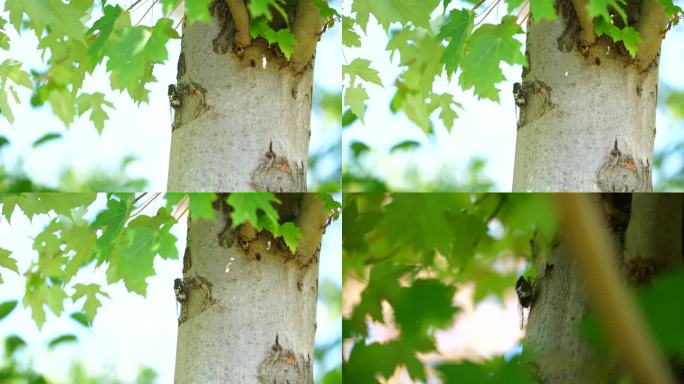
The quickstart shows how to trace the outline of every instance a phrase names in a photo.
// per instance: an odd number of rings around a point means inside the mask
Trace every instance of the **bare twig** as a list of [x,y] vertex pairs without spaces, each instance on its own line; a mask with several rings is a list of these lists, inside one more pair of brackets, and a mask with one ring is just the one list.
[[593,18],[589,15],[588,8],[588,0],[572,0],[573,5],[579,21],[581,27],[580,38],[582,43],[586,46],[593,45],[596,40],[596,35],[594,31],[594,23]]
[[670,20],[661,2],[657,0],[643,0],[641,6],[639,19],[635,26],[641,37],[641,43],[637,46],[636,60],[644,67],[648,66],[656,56],[660,48],[662,39],[663,39]]
[[125,10],[130,12],[133,8],[143,1],[145,0],[137,0],[129,6],[129,7]]
[[323,31],[323,27],[326,21],[321,15],[320,9],[314,5],[313,0],[300,0],[297,6],[296,18],[293,24],[293,33],[296,40],[296,44],[291,58],[291,62],[296,72],[300,72],[306,67],[313,56],[318,42]]
[[[484,21],[493,10],[499,5],[500,1],[501,0],[495,0],[491,5],[487,11],[486,9],[486,11],[482,17],[479,22],[475,23],[476,26],[484,22]],[[480,16],[479,14],[476,18]]]
[[229,8],[236,28],[235,39],[235,44],[237,48],[244,48],[250,46],[252,42],[252,39],[250,33],[250,17],[244,2],[244,0],[226,0],[227,4]]
[[135,23],[136,26],[142,22],[143,20],[147,15],[154,7],[159,0],[153,0],[152,3],[145,12],[137,23]]
[[642,383],[656,383],[669,384],[675,382],[660,352],[656,346],[643,319],[621,281],[616,263],[615,251],[612,247],[612,241],[597,208],[586,194],[559,194],[557,198],[565,215],[569,235],[577,249],[576,259],[588,288],[588,295],[598,316],[604,331],[613,344],[624,365],[630,372],[635,382]]

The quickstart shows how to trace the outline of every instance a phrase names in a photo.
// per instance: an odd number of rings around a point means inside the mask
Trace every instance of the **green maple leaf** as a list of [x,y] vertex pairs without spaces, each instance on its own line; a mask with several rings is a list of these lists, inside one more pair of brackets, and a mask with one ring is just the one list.
[[76,111],[76,99],[74,94],[65,88],[57,88],[51,90],[49,94],[48,99],[53,111],[66,126],[68,126],[73,122]]
[[370,68],[371,61],[369,60],[357,58],[347,65],[343,65],[342,70],[343,76],[348,75],[350,78],[350,86],[354,86],[356,82],[356,78],[358,77],[367,82],[376,84],[382,87],[383,85],[377,70]]
[[467,52],[461,63],[462,73],[458,82],[465,91],[474,87],[474,93],[480,98],[485,98],[499,102],[499,91],[494,85],[506,80],[500,67],[502,61],[512,65],[519,64],[526,65],[526,60],[521,50],[522,44],[513,37],[517,34],[523,33],[520,27],[516,22],[516,18],[512,16],[505,16],[499,25],[486,24],[475,30],[466,45]]
[[209,11],[209,7],[212,0],[185,0],[185,16],[188,23],[191,24],[198,21],[201,22],[211,22],[211,15]]
[[9,37],[2,31],[7,22],[4,18],[0,17],[0,49],[7,50],[9,50],[10,45],[9,44]]
[[292,253],[296,252],[298,241],[301,240],[302,236],[300,229],[292,222],[287,222],[280,226],[277,236],[282,236],[286,244]]
[[14,123],[14,113],[13,115],[14,106],[20,102],[19,98],[14,87],[8,82],[10,81],[15,84],[29,89],[33,89],[33,84],[28,73],[24,72],[21,68],[21,63],[17,61],[9,59],[5,59],[0,65],[0,110],[5,117],[10,123]]
[[69,217],[72,217],[72,209],[79,207],[87,207],[94,202],[97,197],[97,193],[47,193],[43,194],[31,196],[34,198],[39,197],[40,201],[44,206],[48,207],[56,213],[62,215]]
[[364,123],[365,101],[369,99],[369,97],[365,90],[361,85],[358,85],[354,87],[347,87],[345,90],[344,101],[344,105],[351,107],[351,112],[359,118]]
[[282,7],[285,3],[285,0],[250,0],[248,6],[252,18],[256,18],[260,16],[264,16],[267,20],[271,20],[273,17],[269,7],[272,7],[278,11],[284,19],[288,19],[287,15],[285,11]]
[[97,238],[95,232],[92,228],[85,226],[74,226],[70,228],[64,228],[61,232],[61,237],[66,245],[65,252],[73,251],[73,255],[66,264],[64,268],[65,273],[64,278],[66,284],[75,276],[79,269],[93,260],[95,256],[94,248]]
[[361,47],[361,42],[360,37],[354,30],[354,22],[352,18],[345,16],[342,19],[342,42],[344,46],[351,47]]
[[631,26],[626,27],[621,29],[609,22],[599,17],[595,22],[595,31],[598,37],[605,34],[611,37],[616,42],[622,41],[625,47],[629,52],[632,57],[635,57],[637,48],[641,41],[641,37],[638,31]]
[[144,85],[156,79],[151,75],[154,64],[163,63],[168,57],[166,46],[167,40],[180,37],[172,27],[173,21],[167,18],[161,18],[154,27],[137,26],[124,29],[121,38],[105,50],[105,55],[109,57],[106,69],[112,73],[110,78],[112,89],[119,90],[126,90],[135,101],[142,102],[147,102],[149,92]]
[[33,216],[37,214],[41,214],[49,212],[51,208],[42,203],[42,201],[31,194],[5,194],[0,196],[0,201],[3,205],[2,213],[9,222],[12,214],[16,206],[19,206],[30,221],[32,221]]
[[83,305],[83,309],[91,324],[92,323],[96,314],[98,309],[102,304],[97,295],[109,298],[107,293],[102,291],[100,285],[96,284],[90,284],[86,285],[82,284],[77,284],[73,286],[75,291],[71,298],[74,303],[83,297],[85,297],[85,301]]
[[453,106],[460,107],[462,106],[460,104],[455,102],[452,95],[448,93],[442,93],[444,94],[435,95],[435,104],[434,108],[436,109],[437,107],[441,108],[439,116],[442,120],[444,124],[447,129],[451,129],[456,118],[457,118],[457,114],[453,107]]
[[2,267],[13,271],[17,273],[18,274],[19,273],[16,260],[9,256],[13,253],[11,251],[1,248],[0,249],[0,267]]
[[63,308],[63,300],[68,297],[61,287],[57,286],[49,286],[43,278],[35,274],[28,276],[24,297],[22,301],[24,306],[31,308],[32,318],[40,330],[46,319],[44,307],[46,304],[50,310],[57,316],[61,315]]
[[46,27],[49,27],[51,33],[67,36],[72,39],[79,41],[84,41],[85,33],[85,27],[81,21],[87,14],[87,10],[70,4],[66,4],[59,0],[7,0],[5,4],[5,11],[10,12],[10,22],[19,33],[23,19],[25,13],[29,23],[39,39],[42,37]]
[[189,208],[193,219],[198,218],[198,219],[215,220],[215,214],[213,204],[217,197],[215,193],[190,193],[189,196]]
[[331,193],[320,192],[318,195],[319,199],[324,202],[324,209],[327,211],[332,211],[336,209],[340,209],[342,208],[342,204],[334,199]]
[[79,117],[89,110],[91,111],[90,115],[90,119],[94,124],[99,134],[101,134],[104,128],[104,123],[109,117],[103,107],[104,106],[114,109],[114,105],[110,102],[106,100],[104,94],[97,92],[92,94],[88,94],[86,93],[79,95],[76,101]]
[[182,0],[159,0],[162,5],[162,11],[164,15],[168,16],[170,12],[174,10]]
[[250,27],[250,33],[253,38],[262,37],[270,44],[276,44],[288,60],[289,60],[293,52],[296,41],[294,36],[289,29],[280,29],[276,31],[271,28],[265,18],[260,18],[253,21]]
[[214,220],[215,218],[215,214],[213,204],[217,197],[215,193],[167,193],[165,196],[167,210],[179,203],[187,194],[188,198],[189,210],[193,220],[197,219]]
[[557,20],[557,17],[554,6],[554,0],[530,0],[530,12],[532,15],[534,21],[539,21],[544,19],[548,20],[553,21]]
[[448,195],[442,195],[428,196],[420,194],[395,194],[391,203],[387,205],[382,222],[387,229],[390,242],[399,245],[404,244],[413,246],[418,251],[429,252],[436,249],[443,254],[449,254],[454,234],[450,222],[450,218],[446,215],[445,208],[454,204],[453,197]]
[[112,254],[109,260],[110,265],[107,270],[107,282],[111,284],[123,279],[126,288],[130,291],[145,296],[147,286],[146,279],[154,274],[153,261],[156,252],[152,250],[155,243],[154,237],[156,233],[152,228],[144,228],[125,229],[125,236],[126,242]]
[[447,74],[451,75],[457,70],[458,66],[462,59],[465,52],[465,44],[474,27],[474,22],[475,14],[473,10],[461,9],[463,10],[452,10],[447,17],[444,23],[440,29],[439,37],[448,39],[448,43],[445,49],[441,59],[445,66]]
[[175,244],[177,240],[175,236],[170,233],[170,230],[176,222],[175,218],[170,214],[167,208],[160,208],[155,216],[139,216],[129,223],[127,228],[128,230],[145,229],[149,229],[154,233],[150,238],[151,241],[149,250],[153,255],[158,253],[163,259],[178,259],[178,252]]
[[130,202],[126,199],[115,199],[110,197],[107,202],[107,208],[98,214],[92,223],[91,228],[103,230],[96,242],[96,248],[101,262],[108,258],[118,241],[118,238],[130,214]]
[[587,7],[589,14],[592,18],[601,17],[606,21],[610,22],[611,16],[609,12],[609,6],[616,11],[624,22],[628,19],[626,13],[622,7],[625,3],[625,0],[589,0]]
[[425,98],[420,94],[416,92],[410,92],[405,95],[402,105],[402,109],[408,118],[425,132],[428,133],[432,132],[432,125],[430,121],[430,112],[429,105],[425,102]]
[[255,228],[260,229],[259,216],[260,210],[266,216],[267,220],[274,223],[278,222],[279,215],[271,203],[280,203],[280,200],[275,197],[272,193],[264,192],[256,192],[254,193],[232,193],[228,196],[227,201],[233,209],[231,213],[232,227],[234,228],[246,222],[252,224]]
[[313,0],[313,5],[318,8],[319,8],[321,16],[321,17],[325,18],[334,17],[332,16],[340,17],[339,13],[333,8],[328,5],[327,0]]
[[395,22],[404,24],[411,23],[416,26],[430,30],[430,20],[431,14],[440,2],[439,0],[355,0],[352,4],[352,11],[355,12],[357,21],[361,28],[365,31],[370,14],[373,14],[380,25],[387,31],[390,25]]
[[88,54],[94,62],[100,62],[104,56],[105,46],[109,39],[115,31],[120,32],[125,28],[131,26],[130,16],[129,12],[125,11],[120,6],[115,6],[107,5],[103,10],[103,16],[95,22],[91,28],[87,31],[88,35],[88,40],[92,41],[88,49]]

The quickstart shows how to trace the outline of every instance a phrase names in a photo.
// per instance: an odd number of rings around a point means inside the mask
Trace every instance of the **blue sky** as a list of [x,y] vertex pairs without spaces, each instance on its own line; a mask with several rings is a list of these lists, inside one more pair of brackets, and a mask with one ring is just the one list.
[[[450,92],[462,106],[451,132],[447,131],[441,121],[433,114],[434,135],[428,137],[402,113],[394,114],[390,111],[389,104],[397,89],[393,85],[399,74],[397,57],[391,62],[385,47],[387,43],[387,35],[372,16],[364,35],[361,30],[362,48],[343,48],[345,64],[358,57],[370,60],[373,68],[379,70],[385,89],[369,83],[366,87],[369,97],[364,124],[357,122],[343,131],[343,163],[348,163],[352,153],[348,145],[355,141],[361,141],[375,150],[363,162],[373,173],[388,181],[393,188],[410,187],[404,177],[407,168],[416,167],[423,181],[434,180],[438,172],[445,168],[458,179],[470,159],[481,158],[486,160],[485,174],[495,182],[494,190],[506,192],[511,190],[516,137],[516,112],[512,94],[513,83],[520,80],[522,67],[501,64],[506,81],[497,85],[500,90],[500,104],[485,100],[476,100],[471,91],[463,92],[457,84],[457,76],[450,82],[444,77],[434,82],[436,92]],[[661,55],[660,76],[661,82],[675,88],[684,89],[684,25],[680,25],[669,31],[664,41]],[[684,124],[671,122],[667,113],[658,110],[655,147],[657,152],[669,143],[684,141]],[[412,152],[387,155],[391,146],[406,140],[414,140],[420,142],[422,147]],[[683,159],[670,159],[666,168],[675,171]],[[494,11],[487,17],[486,22],[494,22],[503,15]],[[344,3],[344,14],[351,13],[349,2]],[[450,7],[463,6],[454,1]],[[524,43],[524,36],[519,39]]]
[[[82,361],[91,372],[114,373],[120,380],[133,380],[141,366],[149,366],[159,374],[158,383],[172,383],[174,373],[177,327],[177,305],[173,290],[173,279],[182,276],[182,260],[163,260],[156,258],[154,265],[156,275],[148,279],[148,295],[144,297],[128,292],[121,282],[107,288],[111,298],[103,301],[103,305],[99,310],[92,329],[83,328],[67,316],[71,313],[80,310],[81,300],[75,305],[69,300],[65,300],[65,313],[58,318],[48,311],[47,320],[42,330],[38,330],[31,317],[30,311],[19,305],[11,315],[0,322],[0,339],[16,333],[29,344],[28,356],[40,372],[55,378],[57,383],[66,383],[64,377],[72,361]],[[10,249],[18,260],[20,271],[24,271],[36,256],[32,248],[33,238],[50,220],[46,215],[36,216],[31,223],[20,211],[16,209],[10,225],[4,218],[0,219],[0,248]],[[320,261],[320,278],[331,280],[341,288],[342,247],[341,240],[341,219],[329,227],[323,238]],[[329,343],[341,337],[341,318],[332,319],[328,317],[326,308],[320,300],[317,312],[316,344]],[[0,302],[22,299],[26,279],[0,267],[4,283],[0,285]],[[106,284],[105,271],[86,268],[79,273],[73,282]],[[71,345],[65,344],[52,351],[45,348],[51,339],[65,333],[78,334],[79,343]],[[182,219],[173,229],[172,233],[178,238],[177,247],[181,256],[184,252],[187,227]],[[327,357],[325,369],[340,365],[341,349],[335,349]],[[100,195],[85,217],[93,216],[103,206],[104,196]],[[145,209],[144,214],[153,214],[165,203],[158,199]]]
[[[15,124],[11,125],[4,117],[0,117],[0,135],[8,138],[12,144],[0,151],[0,161],[10,170],[25,169],[33,181],[55,186],[63,170],[70,168],[85,171],[100,168],[111,171],[117,171],[123,157],[131,155],[139,159],[129,166],[127,174],[131,177],[140,177],[149,180],[147,190],[158,191],[166,190],[171,132],[171,113],[167,98],[167,84],[175,83],[177,59],[180,51],[180,40],[173,40],[168,46],[169,58],[165,64],[155,66],[154,75],[158,81],[147,86],[151,93],[149,104],[136,105],[127,95],[110,91],[109,78],[102,65],[86,81],[83,88],[85,92],[101,92],[115,105],[116,111],[109,111],[110,120],[106,122],[103,134],[99,135],[86,115],[66,129],[48,105],[35,109],[28,103],[32,91],[23,89],[19,92],[22,103],[17,107]],[[317,50],[315,72],[315,90],[340,91],[341,54],[340,50],[341,28],[335,26],[323,35]],[[19,37],[13,27],[6,25],[5,32],[10,36],[11,48],[9,52],[0,50],[0,62],[9,57],[23,62],[25,71],[44,68],[40,55],[36,48],[38,42],[34,34],[27,31]],[[312,116],[312,129],[310,153],[315,153],[341,139],[339,125],[325,124],[320,111],[315,110]],[[64,134],[64,139],[31,150],[34,141],[48,132],[59,132]],[[160,4],[144,18],[143,23],[150,25],[161,15]],[[146,6],[133,11],[131,19],[136,22],[146,12]],[[333,164],[323,162],[323,173],[339,164]],[[132,1],[109,1],[127,7]],[[0,0],[0,9],[4,9],[5,0]]]

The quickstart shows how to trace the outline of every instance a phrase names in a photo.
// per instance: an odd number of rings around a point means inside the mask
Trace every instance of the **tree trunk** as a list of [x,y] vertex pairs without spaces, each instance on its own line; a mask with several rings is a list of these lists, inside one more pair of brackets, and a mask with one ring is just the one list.
[[184,28],[177,77],[180,106],[176,109],[173,123],[168,184],[168,191],[253,191],[298,192],[306,191],[306,176],[312,102],[313,60],[310,56],[300,65],[293,60],[287,61],[281,52],[261,39],[256,39],[243,49],[235,40],[235,25],[226,0],[212,2],[213,23],[196,23]]
[[220,202],[215,203],[217,220],[213,222],[203,220],[189,221],[187,246],[184,258],[183,281],[187,291],[187,299],[183,301],[179,322],[175,376],[175,383],[230,383],[259,384],[313,383],[313,360],[318,282],[318,260],[321,240],[327,217],[322,201],[312,194],[279,195],[283,204],[278,207],[282,219],[295,221],[303,233],[295,255],[291,253],[281,238],[275,239],[265,231],[257,233],[251,225],[245,224],[232,230],[228,205]]
[[[585,284],[574,261],[574,250],[571,239],[563,238],[537,258],[539,279],[535,289],[536,297],[531,311],[526,334],[526,347],[531,351],[528,355],[541,383],[616,383],[623,373],[618,363],[613,358],[600,353],[590,346],[580,333],[578,328],[584,317],[590,310]],[[684,263],[682,245],[683,237],[684,197],[679,195],[636,194],[613,194],[600,197],[614,241],[625,281],[632,286],[646,285],[656,274],[682,267]],[[553,266],[552,272],[545,272],[548,264]]]
[[514,191],[640,192],[652,190],[651,174],[654,139],[659,55],[646,64],[631,58],[621,43],[615,44],[605,35],[589,45],[580,40],[581,26],[571,0],[557,0],[559,20],[555,22],[542,21],[528,24],[527,43],[528,68],[523,71],[523,88],[525,103],[521,107],[518,125],[513,186]]

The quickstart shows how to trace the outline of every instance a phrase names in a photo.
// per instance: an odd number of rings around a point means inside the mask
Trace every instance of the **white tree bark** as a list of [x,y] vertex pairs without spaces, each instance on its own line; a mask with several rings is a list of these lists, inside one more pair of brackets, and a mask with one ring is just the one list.
[[579,39],[581,28],[570,0],[558,0],[559,20],[554,22],[529,23],[527,38],[527,54],[530,67],[523,72],[523,84],[527,102],[521,109],[518,127],[513,184],[513,191],[572,191],[587,192],[596,191],[613,192],[650,191],[652,187],[651,176],[654,137],[658,71],[658,56],[644,68],[629,56],[623,47],[613,44],[606,35],[598,39],[594,45],[587,45]]
[[[617,382],[622,374],[618,363],[593,349],[580,333],[578,328],[584,317],[590,310],[585,284],[573,260],[575,251],[571,240],[563,236],[558,243],[537,258],[538,277],[544,277],[547,263],[553,265],[553,271],[537,283],[536,294],[528,322],[525,348],[529,350],[528,357],[542,383],[575,383],[579,382],[610,383]],[[682,246],[684,198],[679,195],[633,194],[628,208],[620,207],[614,211],[615,204],[603,201],[617,249],[626,285],[639,286],[647,283],[658,274],[681,267],[684,262]]]
[[312,100],[313,60],[306,59],[306,65],[296,67],[262,39],[255,40],[250,47],[235,49],[233,44],[235,27],[225,1],[221,0],[211,5],[215,16],[212,24],[197,23],[184,28],[178,68],[178,87],[182,102],[174,117],[168,184],[168,191],[252,191],[301,192],[306,190],[306,176]]
[[257,233],[248,223],[232,230],[226,204],[217,204],[216,221],[194,220],[189,223],[188,244],[184,258],[184,280],[188,290],[187,301],[183,302],[179,323],[176,360],[175,383],[182,384],[205,383],[275,384],[313,383],[313,360],[320,243],[327,216],[319,199],[312,195],[279,196],[284,202],[280,215],[295,219],[303,234],[296,254],[292,254],[281,239],[275,239],[265,231]]

